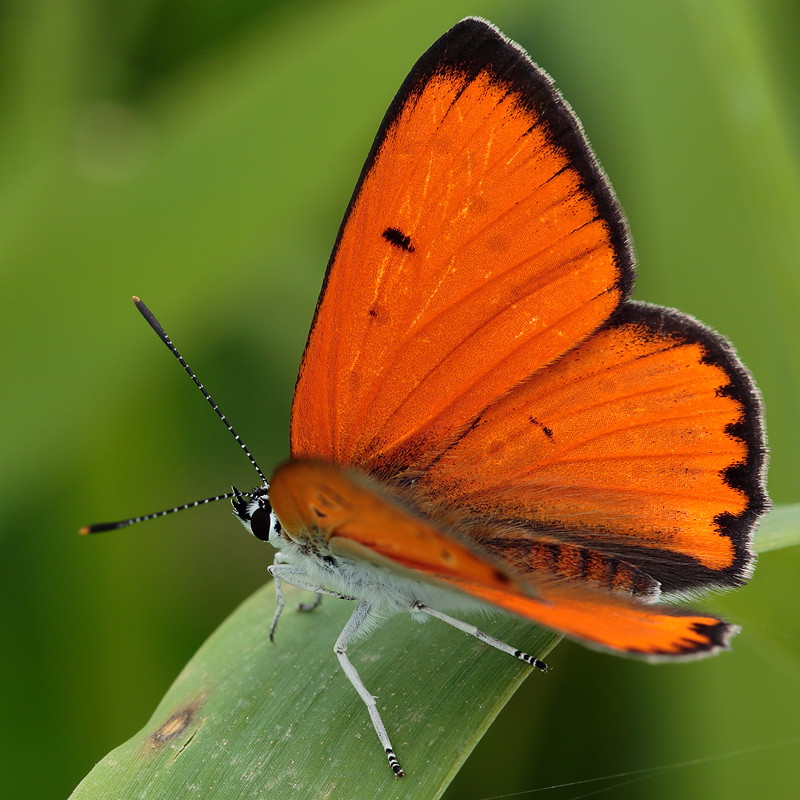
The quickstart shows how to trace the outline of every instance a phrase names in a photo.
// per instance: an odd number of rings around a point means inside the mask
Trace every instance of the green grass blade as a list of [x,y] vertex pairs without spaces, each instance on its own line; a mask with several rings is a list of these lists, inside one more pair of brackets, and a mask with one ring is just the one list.
[[789,547],[800,544],[800,504],[786,504],[775,507],[767,516],[761,524],[755,536],[756,551],[760,553]]
[[[304,614],[291,610],[304,593],[288,588],[287,608],[272,646],[265,634],[275,606],[271,583],[254,594],[209,638],[179,676],[144,729],[101,761],[73,793],[72,800],[102,797],[117,798],[160,797],[247,798],[295,796],[351,800],[362,798],[437,798],[443,792],[492,721],[532,669],[436,621],[418,624],[405,614],[391,619],[367,639],[353,644],[348,651],[367,688],[379,697],[379,708],[407,776],[401,779],[393,777],[363,704],[340,669],[332,645],[353,609],[353,603],[327,600],[313,613]],[[494,634],[543,659],[560,638],[555,633],[507,619],[482,620],[481,624]]]
[[[300,790],[305,797],[348,798],[439,798],[502,707],[532,670],[434,620],[423,626],[404,614],[389,620],[369,638],[350,646],[350,656],[369,690],[379,697],[379,707],[407,775],[399,781],[391,774],[363,704],[342,673],[331,647],[353,609],[352,603],[327,600],[311,614],[286,611],[273,646],[265,635],[275,607],[271,583],[256,592],[211,636],[178,677],[144,729],[101,761],[73,793],[73,800],[101,796],[140,797],[154,790],[173,799],[200,793],[206,798],[274,797]],[[776,507],[766,518],[755,539],[759,553],[800,543],[800,504]],[[481,623],[497,636],[543,659],[559,640],[558,635],[508,618]],[[304,594],[287,586],[288,609]]]

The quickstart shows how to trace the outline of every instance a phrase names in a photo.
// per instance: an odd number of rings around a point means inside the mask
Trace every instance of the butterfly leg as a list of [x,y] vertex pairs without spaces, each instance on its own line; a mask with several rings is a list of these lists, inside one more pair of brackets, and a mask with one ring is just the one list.
[[285,606],[285,602],[282,589],[282,583],[284,582],[301,589],[315,594],[315,601],[311,604],[300,604],[301,609],[305,611],[314,609],[320,604],[322,594],[345,600],[356,600],[354,598],[336,593],[314,585],[310,579],[300,567],[283,563],[278,563],[268,567],[268,571],[273,577],[275,586],[276,608],[270,627],[269,635],[270,641],[274,643],[274,634],[280,617]]
[[[297,607],[299,611],[308,612],[313,611],[321,604],[323,595],[321,591],[314,591],[314,601],[310,603],[299,603]],[[283,553],[279,551],[275,554],[275,564],[280,565],[285,565],[287,562]]]
[[371,612],[371,606],[365,600],[361,600],[335,643],[334,650],[345,673],[367,707],[373,726],[386,753],[390,766],[397,777],[401,777],[405,774],[395,754],[376,704],[376,698],[368,692],[346,654],[347,645],[350,640],[369,617]]
[[476,638],[480,641],[535,667],[543,672],[547,670],[547,665],[538,659],[513,647],[469,624],[433,609],[417,601],[413,606],[414,610],[421,611],[442,621]]
[[308,612],[315,610],[322,602],[323,594],[320,592],[315,592],[315,597],[313,602],[309,603],[300,603],[297,607],[299,611]]

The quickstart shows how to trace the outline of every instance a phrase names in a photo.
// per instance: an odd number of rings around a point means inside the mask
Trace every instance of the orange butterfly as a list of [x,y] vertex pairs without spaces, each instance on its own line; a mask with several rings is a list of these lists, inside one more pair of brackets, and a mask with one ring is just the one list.
[[483,19],[467,18],[446,33],[417,62],[386,113],[349,205],[330,260],[296,385],[291,419],[291,460],[248,496],[234,490],[234,511],[250,532],[278,548],[273,567],[278,606],[270,637],[283,607],[282,583],[359,602],[334,648],[342,667],[363,700],[395,774],[403,774],[376,704],[346,655],[349,640],[377,619],[403,611],[436,617],[536,667],[546,665],[445,612],[492,606],[554,629],[593,647],[653,661],[698,658],[725,648],[737,628],[715,617],[662,606],[655,601],[744,584],[753,569],[752,532],[769,505],[765,489],[766,447],[760,396],[747,370],[724,338],[684,313],[630,300],[635,260],[626,218],[573,113],[544,72],[519,48]]

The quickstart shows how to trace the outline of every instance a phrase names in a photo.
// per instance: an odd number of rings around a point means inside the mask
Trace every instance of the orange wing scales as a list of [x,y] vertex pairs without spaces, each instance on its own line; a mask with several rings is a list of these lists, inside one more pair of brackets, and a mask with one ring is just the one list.
[[561,109],[560,100],[551,89],[539,110],[489,63],[474,74],[442,65],[422,81],[413,80],[398,108],[385,121],[349,210],[332,259],[299,376],[293,411],[292,455],[357,465],[379,475],[399,462],[410,463],[536,369],[551,362],[591,334],[618,305],[628,283],[630,255],[612,244],[612,235],[624,239],[623,221],[602,219],[597,196],[586,187],[603,181],[593,162],[581,163],[555,142],[553,123],[544,112]]

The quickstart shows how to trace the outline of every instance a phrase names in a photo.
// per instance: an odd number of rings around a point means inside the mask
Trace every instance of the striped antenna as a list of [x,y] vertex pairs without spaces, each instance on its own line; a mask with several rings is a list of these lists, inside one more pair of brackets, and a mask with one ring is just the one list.
[[150,514],[110,523],[101,523],[82,527],[78,532],[82,535],[88,535],[123,528],[133,524],[168,515],[176,512],[221,500],[245,495],[249,496],[249,493],[242,493],[234,489],[232,492],[214,496]]
[[[153,314],[139,298],[134,295],[133,300],[138,310],[153,329],[167,346],[189,375],[240,446],[256,470],[263,483],[264,487],[268,486],[265,476],[247,447],[230,424],[224,415],[173,344],[163,328]],[[241,492],[232,487],[232,492],[214,496],[150,514],[109,523],[101,523],[82,527],[79,531],[81,535],[86,535],[118,529],[141,522],[220,500],[250,496],[250,494]]]
[[134,295],[133,300],[138,310],[177,359],[189,375],[240,446],[256,470],[264,485],[267,486],[267,480],[248,448],[240,438],[199,380],[175,347],[163,328],[153,314],[139,298]]

